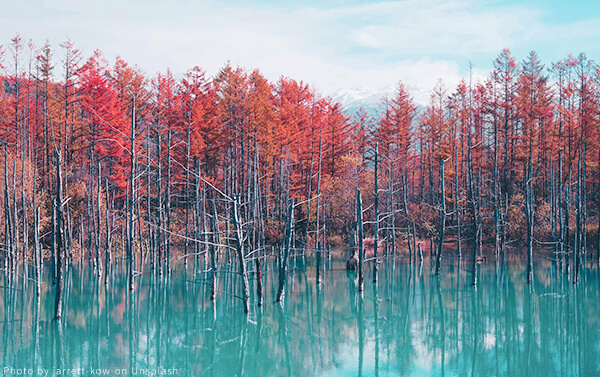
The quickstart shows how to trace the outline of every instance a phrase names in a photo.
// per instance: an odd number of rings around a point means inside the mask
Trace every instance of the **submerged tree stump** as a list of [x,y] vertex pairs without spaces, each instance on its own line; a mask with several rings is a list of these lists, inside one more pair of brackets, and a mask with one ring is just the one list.
[[356,233],[355,231],[356,227],[356,223],[353,223],[350,230],[350,234],[348,250],[350,251],[350,255],[346,263],[346,270],[358,270],[358,251],[356,247]]
[[346,266],[347,270],[357,270],[358,268],[358,256],[356,252],[352,254],[348,260],[347,259]]

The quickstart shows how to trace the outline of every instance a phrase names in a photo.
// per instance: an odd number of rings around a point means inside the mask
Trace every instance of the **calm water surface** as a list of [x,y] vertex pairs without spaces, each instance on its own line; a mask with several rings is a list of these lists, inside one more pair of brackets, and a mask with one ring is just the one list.
[[461,265],[447,260],[440,277],[433,276],[429,259],[417,265],[400,260],[381,268],[377,286],[367,278],[362,296],[355,288],[355,275],[343,270],[343,261],[331,262],[320,287],[315,285],[314,268],[296,265],[288,280],[284,306],[273,303],[276,287],[270,270],[264,280],[266,303],[261,311],[254,304],[249,316],[243,314],[236,275],[226,271],[219,275],[219,295],[214,303],[210,302],[204,276],[194,276],[179,266],[167,281],[158,281],[148,271],[140,276],[134,293],[127,292],[125,274],[120,271],[113,272],[106,287],[90,267],[75,265],[70,267],[66,288],[66,313],[60,323],[53,320],[54,286],[44,286],[38,302],[31,283],[25,291],[21,285],[0,289],[0,362],[4,375],[16,375],[19,369],[31,370],[38,376],[41,368],[56,376],[60,369],[72,369],[66,375],[95,375],[92,371],[107,375],[149,375],[170,371],[182,376],[585,376],[600,374],[600,276],[596,266],[586,266],[579,284],[574,285],[546,259],[537,260],[533,285],[525,284],[524,263],[514,258],[498,265],[492,262],[481,265],[478,287],[472,287],[468,260]]

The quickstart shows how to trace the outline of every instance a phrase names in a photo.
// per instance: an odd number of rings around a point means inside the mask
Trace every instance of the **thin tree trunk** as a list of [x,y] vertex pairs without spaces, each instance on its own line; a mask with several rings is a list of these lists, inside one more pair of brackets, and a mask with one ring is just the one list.
[[191,123],[192,122],[188,121],[187,133],[186,148],[186,170],[185,192],[184,196],[185,200],[185,226],[184,261],[184,265],[187,266],[187,258],[189,243],[189,217],[190,197],[189,193],[190,171],[190,147],[191,142],[190,138],[191,128]]
[[[51,210],[51,245],[52,271],[52,284],[56,284],[57,280],[57,269],[58,265],[57,261],[56,240],[56,207],[55,203],[52,203]],[[82,224],[82,231],[83,229],[83,222]]]
[[165,239],[166,237],[165,254],[165,265],[166,271],[169,275],[171,271],[171,221],[171,189],[172,161],[171,152],[172,133],[171,126],[169,126],[167,141],[167,166],[166,189],[166,201],[165,205],[166,223],[166,232]]
[[374,254],[373,277],[373,282],[376,283],[377,281],[378,265],[378,248],[379,218],[379,214],[378,175],[378,143],[376,143],[375,148],[375,155],[374,178],[374,209],[375,213],[374,218],[375,223],[374,226]]
[[56,223],[52,225],[56,226],[57,267],[57,284],[55,300],[55,319],[60,319],[62,314],[63,289],[64,281],[64,253],[63,230],[63,224],[62,207],[63,203],[62,188],[61,159],[60,148],[56,156],[56,163],[57,195],[54,205],[56,209]]
[[573,282],[576,283],[579,277],[579,270],[580,266],[579,263],[580,259],[579,257],[581,252],[582,246],[582,219],[581,196],[581,177],[582,163],[581,152],[580,150],[578,159],[577,178],[575,198],[576,228],[575,238],[574,242],[573,261]]
[[294,205],[295,201],[292,197],[289,201],[288,215],[286,224],[284,244],[282,249],[280,253],[279,268],[279,282],[277,294],[276,301],[279,302],[283,301],[285,293],[285,283],[287,271],[287,264],[290,248],[291,240],[291,236],[293,228],[294,220]]
[[96,215],[96,228],[95,232],[96,236],[96,243],[95,241],[96,249],[96,256],[97,276],[101,278],[102,272],[102,261],[100,251],[100,241],[101,219],[101,201],[100,197],[101,191],[101,166],[99,161],[98,164],[97,188],[96,197],[96,204],[97,208]]
[[468,154],[467,158],[468,170],[468,174],[469,194],[471,203],[471,207],[473,215],[473,243],[472,266],[472,285],[477,285],[477,269],[478,265],[477,259],[478,253],[480,232],[479,221],[479,205],[475,193],[473,178],[472,153],[472,148],[471,133],[469,129],[468,140]]
[[105,197],[106,201],[105,218],[106,237],[105,240],[105,277],[104,281],[105,285],[108,284],[108,280],[109,270],[112,262],[111,243],[111,233],[110,210],[110,197],[108,189],[108,177],[105,181]]
[[530,143],[530,148],[528,164],[528,170],[526,186],[526,210],[527,232],[527,282],[528,284],[532,283],[533,275],[533,267],[532,263],[533,253],[533,229],[534,225],[533,194],[533,187],[532,182],[533,178],[532,173],[532,146]]
[[569,226],[570,218],[569,214],[570,208],[571,186],[572,174],[572,168],[573,167],[569,166],[568,179],[565,189],[564,204],[564,227],[563,225],[564,233],[564,237],[563,242],[565,246],[565,250],[563,254],[564,257],[565,273],[569,273],[570,266],[569,262],[569,258],[571,250],[570,239],[570,231]]
[[358,243],[359,248],[358,275],[358,291],[362,292],[364,288],[364,270],[363,272],[365,255],[364,252],[363,216],[362,209],[362,202],[361,193],[360,189],[357,189],[356,199],[357,201],[357,211]]
[[9,194],[8,189],[7,151],[7,147],[5,143],[4,150],[4,211],[5,219],[4,223],[5,227],[5,272],[8,280],[10,283],[11,278],[10,274],[13,270],[14,258],[14,254],[12,232],[12,223]]
[[39,298],[41,291],[41,273],[42,257],[40,244],[39,229],[40,216],[39,212],[40,208],[36,205],[34,215],[34,247],[35,269],[36,290],[36,294]]
[[501,196],[499,180],[498,163],[498,150],[499,146],[498,141],[498,135],[497,124],[494,120],[494,173],[493,177],[494,203],[494,227],[495,231],[494,238],[494,251],[497,258],[500,251],[500,236],[501,230],[500,216],[501,207],[500,209]]
[[217,270],[216,259],[216,249],[220,243],[219,236],[218,215],[214,201],[215,200],[211,200],[210,205],[212,214],[210,218],[210,230],[211,234],[210,239],[211,242],[208,248],[210,256],[211,271],[210,276],[210,299],[214,301],[216,294],[216,288],[217,278],[216,274]]
[[[600,266],[600,214],[598,217],[598,223],[597,242],[596,257],[598,266]],[[598,158],[598,162],[599,166],[598,173],[598,208],[600,208],[600,149],[599,147]]]
[[157,159],[158,157],[157,170],[158,177],[156,182],[157,188],[157,230],[156,239],[157,237],[156,245],[158,253],[158,258],[157,262],[159,275],[162,275],[163,271],[163,244],[162,235],[163,231],[162,229],[163,223],[162,218],[163,214],[162,191],[162,139],[161,134],[162,133],[158,132],[158,139],[157,143],[158,151]]
[[[403,194],[403,200],[404,214],[406,219],[408,238],[409,262],[412,262],[413,252],[416,256],[416,252],[412,246],[411,246],[411,222],[409,218],[408,206],[407,197],[407,193],[406,176],[404,175],[402,176]],[[414,241],[417,234],[413,233],[412,236]],[[412,232],[415,232],[414,226]]]
[[583,145],[582,157],[581,176],[580,202],[582,214],[581,219],[581,251],[578,256],[579,260],[578,264],[581,269],[582,263],[582,259],[585,260],[587,253],[587,205],[586,182],[586,169],[586,162],[587,146],[585,142]]
[[564,202],[563,186],[562,182],[563,178],[562,163],[562,150],[559,150],[558,155],[559,160],[558,163],[558,179],[557,190],[558,196],[557,200],[558,208],[558,228],[559,248],[557,256],[557,262],[560,269],[563,266],[562,259],[565,252],[565,232],[563,218],[564,220],[564,213],[565,209]]
[[444,160],[440,159],[440,170],[441,192],[441,202],[440,217],[441,215],[439,236],[438,251],[436,256],[436,260],[435,275],[439,275],[443,248],[444,235],[445,231],[446,209],[445,178]]
[[458,155],[458,148],[455,147],[455,152],[454,159],[455,157],[454,190],[454,213],[456,217],[456,224],[457,228],[456,232],[457,236],[457,250],[459,261],[462,257],[462,250],[461,227],[461,214],[459,198],[459,182],[458,178],[459,174]]
[[242,281],[242,296],[245,314],[249,312],[249,284],[246,269],[246,265],[244,241],[242,228],[242,224],[239,213],[239,198],[234,197],[232,218],[235,231],[236,248],[238,259],[240,274]]
[[[28,242],[29,238],[28,233],[28,227],[26,199],[25,180],[25,162],[26,154],[23,149],[21,152],[21,195],[22,217],[22,228],[23,242],[22,246],[23,270],[23,278],[26,279],[28,274],[27,262],[28,256]],[[23,141],[24,147],[26,144],[26,137],[27,136],[23,135]],[[35,191],[35,182],[33,185]]]
[[316,267],[317,273],[317,284],[320,284],[321,255],[322,250],[321,246],[320,237],[320,227],[321,213],[319,203],[321,191],[321,183],[322,161],[322,127],[321,127],[319,139],[319,149],[318,166],[317,189],[316,226],[316,243],[317,251],[316,249],[317,257]]
[[128,209],[129,213],[128,230],[127,242],[128,256],[128,267],[129,271],[128,278],[128,286],[130,291],[134,290],[134,243],[134,208],[135,192],[134,187],[135,181],[135,161],[136,157],[135,150],[135,141],[136,109],[135,96],[132,101],[131,135],[130,136],[130,166],[129,189],[129,202]]
[[[396,220],[396,215],[394,211],[395,205],[394,180],[393,167],[394,169],[393,160],[390,164],[390,169],[389,173],[390,175],[388,187],[389,196],[388,205],[388,215],[390,216],[389,225],[389,231],[388,235],[391,240],[391,252],[394,260],[396,253],[396,230],[395,226]],[[410,228],[408,228],[408,242],[410,245]],[[389,256],[389,249],[387,253],[388,258]],[[386,243],[388,238],[386,237]]]

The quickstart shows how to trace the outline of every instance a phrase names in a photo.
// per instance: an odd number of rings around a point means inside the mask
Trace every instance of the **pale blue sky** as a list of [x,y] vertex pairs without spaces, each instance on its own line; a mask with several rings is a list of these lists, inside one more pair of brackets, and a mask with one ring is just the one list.
[[325,95],[340,88],[361,87],[381,88],[402,80],[408,84],[420,102],[426,102],[429,91],[440,77],[450,86],[468,74],[468,62],[473,61],[477,78],[488,74],[494,59],[503,47],[509,47],[520,61],[534,48],[546,64],[583,51],[591,58],[600,60],[600,2],[555,0],[497,1],[455,0],[351,1],[272,1],[148,0],[0,0],[0,43],[7,45],[11,37],[18,33],[40,45],[48,38],[55,47],[68,36],[87,56],[98,47],[112,61],[119,54],[129,62],[139,64],[150,75],[169,66],[177,75],[196,64],[213,74],[228,61],[249,68],[259,67],[267,77],[274,80],[283,75],[306,81]]

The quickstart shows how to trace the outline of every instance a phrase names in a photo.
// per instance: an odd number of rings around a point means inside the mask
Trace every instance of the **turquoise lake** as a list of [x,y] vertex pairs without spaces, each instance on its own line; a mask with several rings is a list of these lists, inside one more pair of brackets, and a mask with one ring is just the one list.
[[[372,284],[371,270],[367,270],[364,293],[356,292],[355,273],[346,271],[342,260],[328,261],[321,286],[316,285],[314,266],[292,263],[284,303],[275,303],[276,283],[274,265],[264,274],[265,302],[262,309],[255,306],[253,290],[251,312],[244,315],[236,275],[226,267],[219,274],[218,297],[211,303],[204,274],[193,275],[190,267],[176,266],[168,278],[159,279],[147,268],[136,280],[136,291],[127,291],[125,271],[115,266],[106,285],[86,263],[75,263],[69,266],[66,285],[64,317],[60,322],[53,320],[54,286],[44,284],[40,298],[35,295],[33,280],[23,289],[22,278],[0,290],[0,360],[3,375],[142,375],[220,376],[592,376],[600,374],[600,272],[595,264],[586,263],[578,285],[543,256],[536,259],[533,284],[526,284],[525,262],[514,256],[501,263],[490,261],[480,264],[478,286],[471,286],[470,261],[445,260],[441,276],[434,276],[428,257],[423,263],[409,264],[402,258],[382,263],[377,284]],[[255,275],[251,275],[251,289],[255,288]]]

